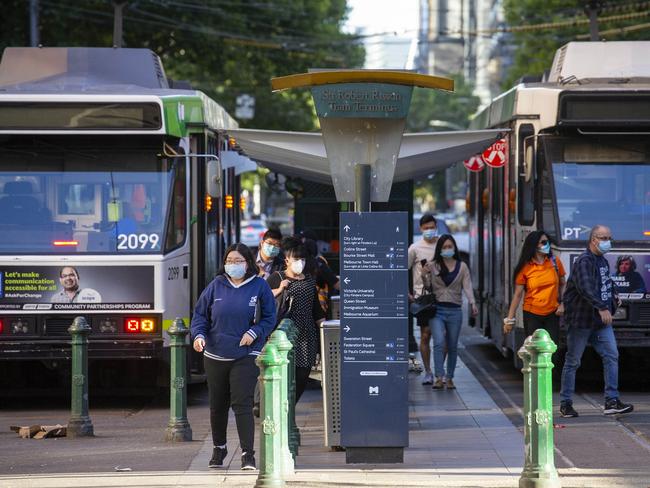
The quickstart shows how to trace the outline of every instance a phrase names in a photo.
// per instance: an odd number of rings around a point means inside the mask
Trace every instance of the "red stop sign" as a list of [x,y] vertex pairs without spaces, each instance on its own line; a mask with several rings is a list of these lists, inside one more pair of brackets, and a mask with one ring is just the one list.
[[507,140],[504,138],[495,142],[482,153],[482,157],[484,162],[491,167],[501,167],[505,165],[507,161],[507,156],[508,152],[507,145]]
[[475,172],[479,172],[485,168],[485,162],[480,154],[471,157],[467,160],[463,161],[464,166],[470,171]]

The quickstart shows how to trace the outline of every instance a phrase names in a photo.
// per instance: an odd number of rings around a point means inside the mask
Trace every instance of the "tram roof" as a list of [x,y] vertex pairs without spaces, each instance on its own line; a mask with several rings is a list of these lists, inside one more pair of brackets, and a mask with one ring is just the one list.
[[194,126],[207,126],[214,130],[227,130],[238,127],[238,123],[216,102],[200,91],[188,89],[178,89],[171,87],[158,56],[148,49],[108,48],[5,48],[0,65],[0,101],[46,100],[50,102],[65,101],[116,101],[122,98],[127,101],[159,99],[163,107],[166,133],[181,137]]
[[[239,129],[229,131],[248,155],[260,164],[273,171],[298,177],[311,181],[327,184],[332,184],[330,167],[321,133],[290,132],[247,129]],[[481,152],[505,133],[509,129],[421,133],[407,133],[403,135],[393,181],[398,182],[423,177],[446,168]]]

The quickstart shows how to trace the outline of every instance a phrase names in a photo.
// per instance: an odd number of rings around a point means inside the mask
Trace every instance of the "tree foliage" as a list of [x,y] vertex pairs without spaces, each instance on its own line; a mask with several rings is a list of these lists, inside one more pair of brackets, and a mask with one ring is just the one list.
[[[189,80],[194,87],[214,98],[234,115],[236,97],[243,93],[256,98],[255,116],[252,120],[240,121],[242,126],[290,130],[313,130],[316,124],[310,94],[299,90],[272,94],[269,81],[272,77],[304,72],[311,68],[354,68],[363,65],[364,49],[356,38],[340,31],[347,14],[347,0],[166,0],[129,0],[124,10],[124,47],[149,48],[160,56],[169,78]],[[86,46],[109,47],[113,45],[113,3],[106,0],[40,0],[40,41],[43,46]],[[0,19],[4,27],[0,32],[0,47],[29,45],[29,3],[25,0],[4,0],[1,15],[10,18]]]
[[[589,18],[584,8],[592,0],[504,0],[505,21],[509,27],[530,25],[551,24],[547,27],[533,29],[512,33],[512,42],[515,47],[513,64],[503,82],[503,89],[510,88],[516,80],[525,75],[541,75],[551,67],[555,51],[564,44],[573,41],[588,41],[590,28],[588,23],[571,23],[570,21],[585,21]],[[650,27],[647,16],[610,20],[615,17],[622,17],[626,14],[633,14],[638,11],[639,2],[635,0],[603,1],[598,14],[599,38],[610,41],[647,39],[650,32]],[[568,21],[570,25],[557,25]]]

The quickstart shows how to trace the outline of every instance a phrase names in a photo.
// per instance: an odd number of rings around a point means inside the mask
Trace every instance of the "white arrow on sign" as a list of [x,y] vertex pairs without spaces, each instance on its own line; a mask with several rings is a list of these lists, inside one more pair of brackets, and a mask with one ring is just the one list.
[[345,333],[346,332],[349,332],[351,330],[349,326],[346,325],[344,328]]
[[396,227],[396,232],[399,232],[399,227]]
[[347,233],[350,229],[350,228],[347,224],[345,227],[344,225],[344,229]]
[[348,282],[352,281],[347,277],[345,277],[344,280],[343,280],[346,285],[350,283]]

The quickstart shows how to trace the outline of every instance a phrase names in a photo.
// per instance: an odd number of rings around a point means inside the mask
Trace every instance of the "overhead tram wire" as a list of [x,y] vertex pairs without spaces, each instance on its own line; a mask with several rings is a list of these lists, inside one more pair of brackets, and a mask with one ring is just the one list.
[[[170,30],[175,30],[206,35],[220,38],[225,42],[248,45],[268,49],[283,50],[288,53],[306,55],[313,54],[314,50],[293,47],[286,44],[270,41],[265,41],[254,38],[229,33],[219,32],[204,26],[198,28],[185,24],[176,24],[168,23],[156,20],[147,20],[129,16],[124,16],[125,20],[142,24],[163,27]],[[112,13],[90,10],[51,0],[41,0],[41,2],[50,8],[55,9],[67,16],[71,10],[84,14],[104,17],[112,19],[113,15]],[[340,62],[344,59],[341,57],[328,56],[327,60],[336,62]]]

